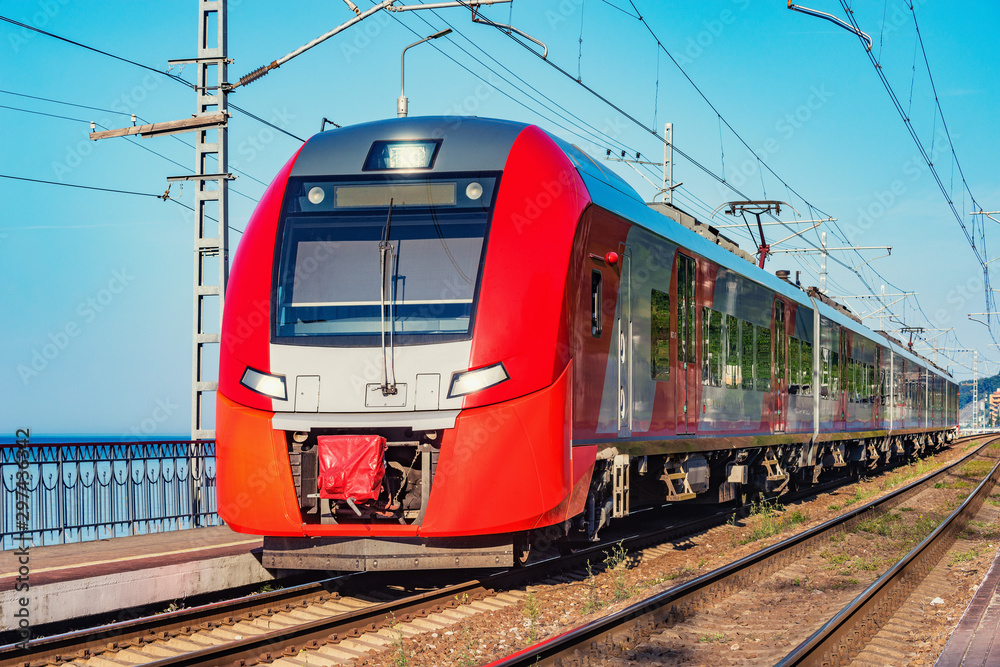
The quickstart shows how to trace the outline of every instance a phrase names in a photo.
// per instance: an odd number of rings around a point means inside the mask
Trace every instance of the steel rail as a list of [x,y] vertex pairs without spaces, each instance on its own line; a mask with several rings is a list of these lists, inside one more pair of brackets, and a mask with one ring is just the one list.
[[327,642],[335,644],[351,635],[375,631],[381,626],[407,620],[449,607],[458,606],[459,598],[479,599],[499,590],[515,588],[527,581],[537,581],[567,570],[585,566],[587,562],[620,544],[632,549],[648,543],[666,541],[723,523],[730,512],[720,512],[676,526],[593,546],[567,555],[496,574],[396,601],[373,606],[341,615],[179,656],[148,663],[149,667],[192,667],[236,663],[268,662],[282,656],[295,656],[302,648],[316,648]]
[[160,614],[107,624],[96,628],[66,632],[29,641],[25,649],[17,650],[14,644],[0,647],[0,663],[17,658],[26,661],[45,663],[50,659],[64,660],[75,654],[86,652],[90,653],[131,644],[140,638],[165,633],[176,633],[223,621],[227,617],[237,617],[267,614],[287,605],[295,605],[305,600],[314,600],[325,595],[333,595],[332,590],[339,587],[339,583],[357,575],[348,574],[263,593],[259,593]]
[[[467,595],[471,599],[487,595],[494,589],[507,589],[566,570],[580,567],[619,544],[631,549],[688,535],[725,522],[730,512],[719,512],[682,524],[593,546],[559,558],[538,562],[523,568],[493,574],[425,593],[341,614],[293,628],[257,636],[153,663],[157,665],[212,665],[241,660],[255,660],[270,652],[275,658],[290,643],[301,645],[327,640],[334,632],[343,640],[348,633],[373,630],[389,617],[397,621],[432,610],[457,605],[457,598]],[[77,631],[30,641],[26,652],[15,645],[0,647],[0,661],[14,660],[18,664],[45,665],[49,660],[64,661],[144,644],[174,634],[187,634],[269,614],[282,612],[311,601],[321,601],[346,579],[351,579],[350,589],[365,588],[367,580],[385,573],[353,573],[289,588],[113,624],[94,629]]]
[[[224,644],[197,652],[158,661],[154,665],[210,665],[264,659],[269,652],[275,659],[291,644],[299,648],[308,645],[317,646],[335,634],[343,640],[348,633],[374,630],[391,617],[395,622],[448,606],[456,606],[456,599],[466,594],[471,598],[486,596],[494,589],[511,589],[527,581],[543,579],[561,572],[581,567],[618,545],[634,551],[724,524],[734,513],[727,509],[684,523],[601,543],[563,556],[531,564],[523,568],[485,575],[480,579],[447,586],[441,589],[361,609],[287,629]],[[331,599],[331,589],[358,589],[368,586],[368,579],[384,573],[352,573],[289,588],[113,624],[94,629],[76,631],[30,641],[27,652],[14,645],[0,647],[0,661],[15,660],[17,664],[45,665],[51,660],[61,661],[144,644],[174,634],[186,634],[292,609],[303,604]],[[787,496],[792,499],[844,484],[842,479],[825,484],[812,486]],[[974,452],[939,473],[965,461]],[[959,438],[952,446],[967,439]]]
[[1000,461],[953,513],[926,538],[815,633],[803,642],[778,663],[776,667],[841,665],[849,663],[867,644],[880,628],[905,602],[913,590],[940,561],[968,520],[975,516],[986,498],[1000,479]]
[[632,638],[633,630],[643,631],[664,623],[682,619],[749,583],[778,570],[834,531],[847,530],[872,511],[886,510],[914,495],[939,477],[953,470],[978,454],[1000,436],[987,436],[984,443],[957,461],[917,480],[886,496],[859,507],[854,510],[676,587],[652,596],[609,615],[577,627],[492,663],[489,667],[514,667],[555,664],[557,659],[570,658],[577,652],[584,653],[588,647],[604,643],[610,646]]

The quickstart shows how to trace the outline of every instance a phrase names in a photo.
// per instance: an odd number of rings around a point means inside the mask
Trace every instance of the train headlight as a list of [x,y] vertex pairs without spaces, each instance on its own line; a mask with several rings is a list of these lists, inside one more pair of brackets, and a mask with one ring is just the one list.
[[287,400],[286,385],[284,376],[273,375],[261,372],[251,368],[247,367],[240,381],[242,385],[253,391],[269,397],[281,400]]
[[456,398],[497,385],[509,379],[509,375],[501,362],[493,365],[469,371],[454,373],[447,398]]

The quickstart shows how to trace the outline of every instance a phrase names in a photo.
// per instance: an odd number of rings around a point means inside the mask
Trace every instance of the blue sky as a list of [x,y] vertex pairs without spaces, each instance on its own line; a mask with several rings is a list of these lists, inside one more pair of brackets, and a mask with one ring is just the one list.
[[[399,53],[405,45],[448,26],[453,34],[408,52],[406,85],[411,114],[470,114],[534,122],[599,156],[623,146],[655,161],[662,158],[662,143],[649,132],[673,121],[676,146],[708,170],[676,155],[677,204],[704,220],[722,202],[740,198],[714,177],[722,177],[752,198],[788,200],[805,219],[830,214],[839,221],[825,225],[830,245],[893,246],[892,255],[851,271],[879,251],[830,253],[830,294],[865,294],[870,288],[919,293],[892,306],[892,324],[953,329],[932,342],[940,347],[980,349],[980,373],[995,373],[1000,356],[986,327],[968,319],[968,313],[985,311],[983,276],[972,250],[857,38],[830,23],[789,11],[781,0],[635,1],[635,7],[683,71],[660,49],[627,0],[518,0],[483,10],[493,20],[511,23],[548,44],[549,60],[621,108],[614,109],[495,29],[471,23],[467,9],[377,14],[233,94],[229,100],[300,138],[318,132],[323,116],[343,125],[394,116],[399,87]],[[194,216],[179,204],[149,197],[0,179],[4,215],[0,224],[0,384],[3,388],[0,436],[28,426],[36,434],[101,433],[156,437],[189,431]],[[185,118],[195,111],[194,93],[165,76],[11,25],[0,22],[0,174],[149,194],[163,193],[167,177],[192,171],[192,136],[88,141],[89,121],[111,128],[129,125],[131,112],[148,122]],[[967,3],[916,2],[916,14],[937,93],[959,162],[954,162],[907,4],[889,0],[855,7],[855,20],[874,38],[874,52],[968,228],[982,230],[957,170],[960,165],[972,194],[987,211],[1000,209],[996,106],[1000,96],[1000,63],[992,34],[1000,21],[1000,4],[981,0]],[[1,15],[164,71],[168,60],[196,55],[196,3],[82,2],[77,0],[11,0],[0,6]],[[270,62],[350,18],[346,4],[329,0],[276,4],[230,0],[229,28],[230,81]],[[236,112],[229,123],[230,166],[242,172],[232,186],[230,225],[241,230],[270,179],[301,142]],[[819,284],[816,255],[776,255],[766,268],[801,270],[803,284]],[[613,165],[648,200],[655,189],[626,165]],[[986,258],[1000,257],[1000,235],[988,219],[985,226]],[[960,379],[971,377],[971,354],[946,362]],[[809,6],[846,18],[839,2],[817,0]],[[743,248],[753,249],[745,230],[728,230]],[[191,191],[171,194],[190,206]],[[33,99],[24,95],[82,105],[91,109]],[[784,182],[757,165],[760,157]],[[772,240],[790,233],[769,227]],[[869,302],[850,303],[863,315]],[[818,229],[803,238],[818,245]]]

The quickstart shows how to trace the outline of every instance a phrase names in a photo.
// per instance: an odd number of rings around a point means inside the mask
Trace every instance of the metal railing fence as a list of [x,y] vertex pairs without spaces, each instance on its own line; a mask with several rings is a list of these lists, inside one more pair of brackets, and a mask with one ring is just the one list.
[[[26,544],[43,545],[69,543],[222,524],[216,510],[215,441],[199,441],[126,442],[33,444],[21,448],[17,445],[0,445],[0,549],[20,547],[22,534]],[[16,489],[19,466],[27,471],[27,488]],[[28,520],[24,523],[24,514],[17,514],[26,507]],[[18,457],[27,460],[19,464]]]

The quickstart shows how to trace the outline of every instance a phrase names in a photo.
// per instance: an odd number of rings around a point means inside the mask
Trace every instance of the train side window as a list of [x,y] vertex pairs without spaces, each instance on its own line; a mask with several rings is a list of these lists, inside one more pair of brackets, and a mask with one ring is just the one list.
[[669,380],[670,364],[670,299],[668,294],[654,289],[651,293],[651,369],[652,379],[662,381]]
[[825,347],[821,349],[821,372],[822,376],[820,393],[823,398],[830,398],[831,388],[831,353],[829,349]]
[[840,378],[841,380],[840,357],[839,352],[835,350],[831,350],[830,355],[830,379],[829,386],[830,396],[839,400],[841,388]]
[[724,344],[722,337],[722,314],[708,307],[703,307],[703,384],[709,386],[721,386],[722,366],[722,355]]
[[677,269],[677,311],[678,354],[679,361],[685,364],[696,362],[696,343],[695,339],[696,315],[696,283],[695,262],[693,258],[682,254],[678,256]]
[[741,365],[741,387],[745,390],[754,390],[754,369],[755,354],[754,345],[754,326],[748,322],[740,320],[740,327],[742,344]]
[[856,362],[852,357],[847,360],[847,369],[846,388],[848,395],[848,401],[851,403],[855,403],[856,372]]
[[772,364],[771,353],[771,332],[769,328],[756,326],[756,390],[761,391],[770,391],[771,385]]
[[726,356],[725,361],[725,386],[735,388],[739,387],[740,369],[740,349],[739,322],[735,316],[731,315],[725,315]]
[[799,390],[800,380],[800,371],[801,359],[800,340],[794,337],[789,337],[788,371],[789,383],[789,394],[797,394]]
[[602,285],[603,281],[602,272],[598,270],[592,270],[591,293],[591,328],[593,337],[600,338],[602,334],[603,320],[602,304],[603,300],[603,292]]
[[801,341],[801,356],[800,379],[802,387],[800,393],[807,395],[811,395],[813,382],[813,345],[807,341]]

